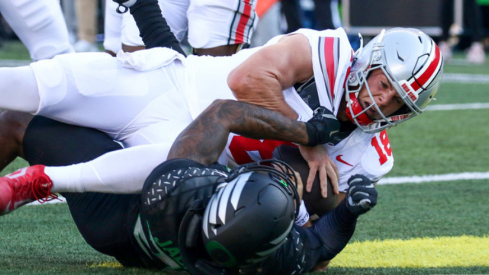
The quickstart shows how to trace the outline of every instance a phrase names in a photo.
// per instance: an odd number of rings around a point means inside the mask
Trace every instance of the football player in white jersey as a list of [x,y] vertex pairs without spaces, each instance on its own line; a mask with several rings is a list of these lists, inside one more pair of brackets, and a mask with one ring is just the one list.
[[[196,55],[228,56],[235,53],[242,47],[250,44],[251,37],[258,22],[258,17],[255,10],[257,0],[180,0],[176,1],[164,0],[157,0],[162,14],[166,20],[177,40],[181,42],[185,37]],[[108,0],[106,7],[104,48],[116,53],[121,49],[128,52],[146,48],[142,39],[135,18],[129,12],[121,13],[137,1],[115,0],[122,5],[118,7],[112,0]],[[151,2],[145,0],[139,2]]]
[[[184,57],[173,50],[161,48],[122,54],[115,58],[103,53],[90,53],[59,56],[51,60],[38,62],[25,67],[0,69],[0,107],[37,114],[67,123],[95,128],[122,142],[127,149],[109,153],[90,162],[64,167],[33,166],[3,178],[3,185],[9,185],[13,195],[18,187],[33,186],[46,192],[100,192],[129,193],[140,192],[144,179],[156,165],[165,160],[169,149],[178,134],[209,105],[216,99],[238,99],[260,105],[302,121],[312,118],[314,108],[320,105],[330,110],[341,123],[340,133],[345,138],[334,146],[301,147],[302,153],[310,163],[311,153],[319,153],[322,158],[330,154],[340,169],[339,191],[346,190],[345,178],[354,173],[362,174],[375,181],[389,171],[393,164],[392,151],[384,130],[419,114],[433,98],[441,82],[443,59],[438,48],[431,38],[416,29],[395,28],[381,33],[357,53],[353,53],[343,29],[322,31],[302,30],[286,36],[277,37],[262,48],[243,50],[230,57]],[[38,198],[31,194],[28,198],[12,195],[11,200],[2,207],[11,207],[2,211],[8,212],[24,202]],[[304,95],[296,83],[308,83],[313,77],[317,90]],[[262,148],[243,150],[251,157],[261,157]],[[232,136],[228,149],[230,156],[237,160],[233,152]],[[264,146],[274,147],[278,145],[263,142]]]

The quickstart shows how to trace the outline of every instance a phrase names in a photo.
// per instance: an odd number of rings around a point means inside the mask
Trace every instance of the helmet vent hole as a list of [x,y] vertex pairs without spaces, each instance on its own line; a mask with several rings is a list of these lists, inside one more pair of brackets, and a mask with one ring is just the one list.
[[423,44],[423,42],[421,36],[418,36],[418,38],[421,44]]

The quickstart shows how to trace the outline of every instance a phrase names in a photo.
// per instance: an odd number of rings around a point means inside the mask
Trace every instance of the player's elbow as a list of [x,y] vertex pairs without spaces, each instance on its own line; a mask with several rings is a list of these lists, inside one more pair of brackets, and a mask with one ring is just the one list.
[[209,105],[205,111],[214,113],[214,114],[227,107],[231,102],[235,102],[234,100],[216,99]]
[[232,91],[235,96],[238,100],[242,100],[246,99],[247,95],[247,91],[249,90],[249,79],[248,75],[244,75],[239,72],[239,69],[235,69],[228,75],[227,82],[229,87]]

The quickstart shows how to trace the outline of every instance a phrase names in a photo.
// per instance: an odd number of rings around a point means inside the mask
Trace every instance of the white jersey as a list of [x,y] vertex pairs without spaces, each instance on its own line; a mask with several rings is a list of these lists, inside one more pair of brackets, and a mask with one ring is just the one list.
[[[194,48],[213,48],[219,46],[238,44],[250,44],[251,36],[258,22],[258,17],[255,10],[257,0],[180,0],[176,1],[166,0],[159,0],[158,2],[163,16],[166,20],[177,40],[181,42],[187,34],[187,39],[190,45]],[[104,45],[106,49],[118,52],[121,43],[130,46],[143,46],[144,44],[133,16],[128,11],[122,15],[117,13],[113,3],[108,3],[106,10],[106,18],[105,27],[108,35],[105,39]],[[120,32],[115,31],[118,27]]]
[[[315,82],[317,87],[320,104],[329,109],[336,115],[340,104],[344,97],[344,85],[350,70],[353,54],[352,50],[345,33],[342,29],[321,31],[321,32],[303,29],[296,32],[307,36],[311,46],[313,57],[313,66]],[[329,155],[337,166],[340,174],[339,185],[340,192],[345,192],[348,188],[347,180],[354,174],[362,174],[376,182],[393,168],[393,157],[386,131],[374,134],[368,134],[357,128],[345,139],[335,146],[325,145]],[[272,158],[273,150],[278,146],[284,144],[296,146],[289,142],[266,140],[255,140],[233,134],[229,137],[225,151],[219,161],[234,165]],[[306,121],[311,119],[313,110],[309,108],[293,87],[284,91],[284,95],[287,102],[298,114],[301,121]],[[279,37],[271,40],[267,45],[278,42]]]
[[[130,159],[131,163],[126,165],[130,177],[125,173],[111,174],[109,179],[97,178],[111,191],[116,190],[121,183],[128,181],[140,188],[149,172],[165,159],[171,146],[179,133],[216,99],[236,99],[227,83],[227,77],[231,71],[259,49],[255,48],[241,51],[231,57],[190,56],[185,58],[173,50],[164,48],[155,48],[149,50],[119,54],[117,59],[103,53],[89,53],[59,56],[49,61],[36,62],[31,65],[36,76],[41,103],[38,114],[68,123],[95,128],[105,132],[125,145],[132,148],[109,153],[89,166],[98,171],[98,166],[114,166],[106,159],[117,160],[119,167],[124,167],[123,160]],[[332,31],[299,30],[298,32],[308,37],[311,44],[315,78],[321,104],[337,113],[343,94],[343,86],[352,60],[352,51],[344,31],[339,29]],[[393,160],[386,133],[367,134],[357,129],[347,138],[335,146],[325,145],[340,171],[340,190],[345,192],[347,179],[355,173],[364,174],[375,181],[391,169]],[[242,163],[254,160],[271,158],[271,151],[284,142],[249,140],[239,136],[231,135],[221,161]],[[312,117],[312,111],[292,87],[284,91],[285,100],[299,115],[299,120],[306,121]],[[104,192],[108,189],[86,190]],[[150,148],[141,145],[156,144]],[[134,158],[139,160],[137,166],[133,162]],[[279,40],[273,39],[267,46]],[[103,173],[111,170],[103,167]],[[149,157],[150,153],[159,157]]]

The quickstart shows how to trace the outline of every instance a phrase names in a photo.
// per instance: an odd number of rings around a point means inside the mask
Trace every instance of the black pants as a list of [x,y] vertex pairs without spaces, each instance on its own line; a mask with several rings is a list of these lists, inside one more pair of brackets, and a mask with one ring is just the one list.
[[[114,257],[125,266],[145,266],[133,245],[132,231],[137,216],[140,199],[140,195],[107,194],[97,193],[62,193],[66,199],[72,216],[81,234],[88,244],[98,251]],[[107,135],[97,130],[69,125],[42,117],[36,115],[29,125],[26,131],[23,143],[26,160],[32,165],[39,164],[51,166],[63,166],[88,161],[108,152],[123,148]]]
[[[301,5],[299,0],[281,0],[282,7],[282,11],[285,17],[287,24],[287,28],[286,33],[290,33],[299,29],[303,27],[303,18]],[[331,0],[314,0],[315,8],[315,20],[313,28],[317,30],[333,29],[337,28],[336,27],[333,22],[333,12],[339,12],[337,11],[332,11],[331,6]]]

